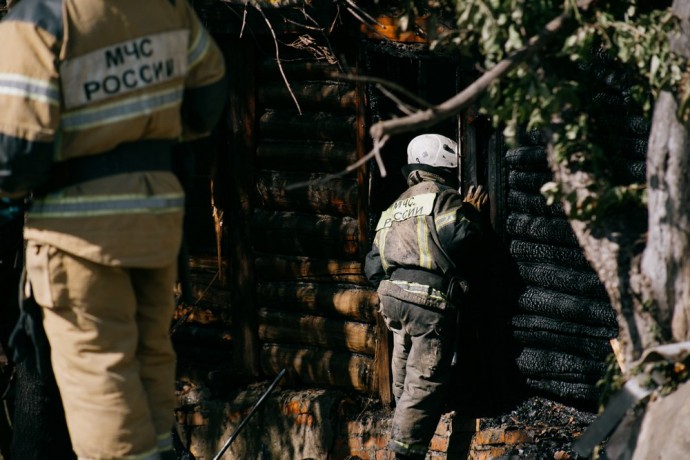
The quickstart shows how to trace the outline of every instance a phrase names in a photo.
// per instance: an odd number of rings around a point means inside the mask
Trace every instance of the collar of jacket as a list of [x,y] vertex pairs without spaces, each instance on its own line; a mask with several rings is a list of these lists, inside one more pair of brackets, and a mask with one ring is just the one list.
[[456,171],[451,169],[441,168],[420,164],[409,164],[402,167],[402,172],[407,181],[408,186],[412,186],[424,181],[432,181],[457,189],[459,186],[459,180],[456,176]]

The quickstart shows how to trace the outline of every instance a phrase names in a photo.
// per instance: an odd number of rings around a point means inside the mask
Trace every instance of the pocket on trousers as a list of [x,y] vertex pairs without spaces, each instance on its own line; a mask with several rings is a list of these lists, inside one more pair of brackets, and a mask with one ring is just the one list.
[[389,330],[394,332],[402,330],[402,323],[398,320],[393,320],[389,314],[385,314],[388,309],[386,304],[385,306],[382,298],[379,308],[379,312],[386,326]]
[[27,245],[25,262],[27,274],[27,280],[31,285],[34,299],[41,306],[45,308],[52,308],[60,306],[65,303],[60,301],[66,299],[67,293],[62,282],[63,289],[55,287],[60,283],[55,283],[55,279],[60,277],[64,278],[64,270],[61,263],[56,258],[58,251],[52,246],[29,241]]

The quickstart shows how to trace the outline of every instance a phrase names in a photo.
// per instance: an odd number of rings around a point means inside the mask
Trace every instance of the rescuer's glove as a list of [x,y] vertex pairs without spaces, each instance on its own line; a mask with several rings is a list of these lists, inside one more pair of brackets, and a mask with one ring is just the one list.
[[475,186],[471,185],[468,190],[463,200],[464,202],[469,204],[476,209],[477,212],[482,213],[486,209],[486,205],[489,198],[487,193],[483,189],[482,185]]

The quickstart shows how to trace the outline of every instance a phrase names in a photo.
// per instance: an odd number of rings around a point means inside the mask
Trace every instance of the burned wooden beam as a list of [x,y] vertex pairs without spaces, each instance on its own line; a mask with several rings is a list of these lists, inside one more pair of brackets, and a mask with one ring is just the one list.
[[373,326],[365,323],[329,318],[313,315],[289,313],[262,308],[259,312],[259,338],[265,342],[272,342],[311,346],[329,349],[354,352],[373,356],[375,348],[375,335]]
[[521,262],[534,262],[554,264],[570,268],[585,270],[591,270],[591,266],[585,257],[582,251],[579,247],[567,247],[517,240],[513,240],[510,244],[510,254],[517,260]]
[[525,240],[534,241],[541,243],[572,247],[580,247],[570,224],[566,218],[562,216],[546,216],[532,215],[524,213],[511,213],[508,217],[506,224],[506,230],[509,235]]
[[173,339],[176,344],[191,344],[195,346],[207,346],[212,348],[225,349],[230,349],[232,346],[232,336],[228,328],[210,327],[192,323],[186,323],[176,329]]
[[[329,178],[327,174],[271,171],[261,171],[257,176],[256,188],[260,205],[268,209],[317,213],[322,214],[355,216],[357,209],[358,185],[354,179]],[[311,184],[295,188],[288,187],[307,183]]]
[[359,256],[357,223],[353,217],[340,217],[290,212],[277,212],[257,210],[252,217],[252,226],[254,238],[254,247],[259,252],[327,258],[353,259]]
[[344,143],[322,142],[309,142],[265,141],[258,146],[256,154],[257,167],[266,169],[293,171],[338,173],[357,160],[357,151],[356,146]]
[[259,66],[261,83],[272,80],[282,80],[281,68],[289,80],[309,79],[332,79],[334,74],[340,71],[338,65],[326,62],[327,61],[304,60],[292,62],[281,62],[280,68],[275,60],[263,60]]
[[262,114],[259,121],[260,128],[264,137],[268,139],[284,139],[332,141],[348,142],[352,144],[356,144],[356,116],[348,114],[335,114],[320,112],[309,112],[300,114],[296,112],[278,111],[269,110]]
[[326,111],[332,112],[337,111],[353,111],[355,107],[355,92],[352,84],[340,82],[312,81],[292,81],[289,91],[284,82],[267,83],[259,87],[258,91],[259,103],[269,109],[282,108],[295,109],[293,95],[298,101],[301,108],[305,110],[310,110],[315,112]]
[[518,307],[523,312],[585,324],[613,328],[617,328],[615,313],[608,300],[593,300],[534,286],[528,286],[518,299]]
[[378,295],[374,289],[355,285],[297,282],[265,282],[259,284],[257,290],[257,306],[290,312],[297,312],[317,314],[324,316],[340,317],[366,323],[374,323],[379,301]]
[[282,369],[287,367],[289,379],[297,384],[346,389],[352,389],[362,392],[372,392],[373,358],[366,355],[307,347],[301,347],[277,344],[264,344],[261,351],[261,364],[263,372],[268,375],[277,375]]
[[566,217],[563,208],[560,202],[549,205],[545,197],[539,193],[528,193],[515,190],[509,190],[507,202],[509,209],[518,212],[538,215]]
[[356,261],[346,261],[331,259],[316,259],[305,257],[284,256],[276,255],[262,255],[257,258],[255,263],[257,280],[261,282],[272,281],[291,281],[337,283],[348,283],[366,286],[370,285],[363,273],[362,264]]
[[508,175],[508,185],[513,189],[529,193],[539,193],[542,186],[553,179],[553,175],[551,172],[511,170]]
[[518,263],[519,273],[528,284],[543,287],[548,289],[593,299],[602,300],[608,299],[606,291],[598,277],[593,271],[581,271],[544,263]]

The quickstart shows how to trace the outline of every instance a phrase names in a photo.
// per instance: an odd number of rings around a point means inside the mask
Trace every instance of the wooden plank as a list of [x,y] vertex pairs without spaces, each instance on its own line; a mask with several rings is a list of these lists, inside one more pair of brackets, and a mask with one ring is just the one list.
[[375,331],[372,325],[364,323],[297,313],[289,313],[261,308],[259,312],[259,337],[262,341],[312,346],[333,350],[349,351],[373,356],[375,345]]
[[266,282],[258,284],[257,295],[257,306],[291,312],[311,313],[326,316],[339,317],[367,323],[373,323],[379,303],[379,296],[373,288],[354,285],[298,282]]
[[338,173],[357,160],[357,147],[351,144],[345,143],[321,142],[307,142],[265,141],[257,147],[257,167],[267,169],[293,171]]
[[316,112],[353,111],[355,107],[355,93],[352,84],[345,83],[318,81],[296,82],[292,81],[289,90],[284,82],[267,83],[259,87],[259,103],[270,109],[284,109],[295,110],[294,96],[297,100],[302,110]]
[[260,116],[259,124],[263,137],[269,139],[313,140],[324,141],[334,141],[347,142],[352,144],[356,143],[356,116],[347,114],[335,114],[323,112],[307,112],[300,114],[296,112],[278,111],[267,111]]
[[328,61],[304,60],[289,62],[282,62],[280,68],[275,60],[264,60],[259,67],[261,84],[266,84],[267,81],[274,80],[278,80],[283,81],[283,72],[289,81],[310,79],[311,80],[317,80],[334,79],[340,70],[337,64],[326,62]]
[[305,257],[301,257],[274,255],[261,255],[255,260],[256,277],[259,282],[274,281],[292,281],[336,283],[349,283],[366,286],[370,285],[362,271],[362,263],[355,261],[346,261],[331,259],[316,259]]
[[255,241],[254,246],[257,251],[261,252],[303,256],[352,259],[358,256],[357,222],[351,217],[338,218],[333,216],[286,212],[277,212],[256,210],[252,219],[252,233]]
[[[274,171],[262,171],[257,175],[256,186],[259,202],[262,207],[277,210],[310,212],[333,215],[352,215],[356,214],[358,195],[357,181],[351,179],[329,178],[326,174],[314,173],[298,173]],[[300,183],[305,185],[297,187]]]
[[219,160],[225,160],[227,180],[217,179],[216,184],[227,184],[226,194],[219,195],[218,205],[222,206],[228,223],[227,229],[232,248],[228,255],[229,261],[229,285],[233,310],[232,334],[234,338],[234,363],[240,373],[257,378],[260,373],[256,310],[254,304],[255,283],[254,274],[254,259],[249,224],[252,211],[252,199],[255,186],[254,175],[254,129],[255,111],[254,90],[255,72],[255,52],[253,43],[229,39],[222,42],[226,62],[232,62],[234,71],[230,73],[228,110],[223,131],[230,137],[225,139],[227,151]]
[[173,341],[177,344],[192,344],[195,346],[205,346],[216,349],[232,349],[232,336],[229,330],[225,328],[221,328],[205,326],[201,326],[197,324],[187,323],[177,328],[173,337]]
[[299,347],[277,344],[264,344],[261,351],[261,362],[264,373],[268,375],[276,375],[284,368],[288,369],[287,378],[294,385],[315,385],[321,387],[352,389],[361,392],[372,392],[372,372],[373,361],[371,357],[360,354],[306,347]]
[[391,360],[393,343],[391,333],[386,326],[380,314],[376,314],[376,335],[377,339],[375,352],[373,384],[381,400],[382,404],[389,406],[393,400],[392,389]]

